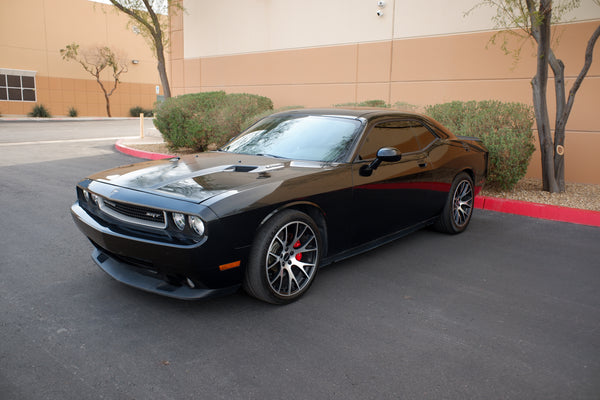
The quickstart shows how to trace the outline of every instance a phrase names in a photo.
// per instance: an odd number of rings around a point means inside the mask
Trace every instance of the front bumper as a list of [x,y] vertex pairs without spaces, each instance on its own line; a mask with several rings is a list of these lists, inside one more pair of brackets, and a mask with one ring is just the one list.
[[173,298],[185,300],[194,300],[233,293],[238,290],[240,285],[217,289],[195,288],[184,285],[177,285],[171,284],[160,278],[150,276],[148,272],[144,273],[137,268],[113,258],[97,247],[92,254],[92,258],[101,269],[116,280],[129,286],[149,292]]
[[[76,202],[71,208],[71,214],[77,226],[95,247],[92,257],[98,266],[116,280],[130,286],[149,292],[180,299],[200,299],[234,292],[240,287],[242,276],[240,268],[224,271],[219,271],[219,265],[243,259],[246,249],[224,249],[219,246],[211,246],[206,240],[188,245],[168,243],[139,238],[114,231],[109,225],[104,225],[89,214]],[[224,241],[215,240],[218,244]]]

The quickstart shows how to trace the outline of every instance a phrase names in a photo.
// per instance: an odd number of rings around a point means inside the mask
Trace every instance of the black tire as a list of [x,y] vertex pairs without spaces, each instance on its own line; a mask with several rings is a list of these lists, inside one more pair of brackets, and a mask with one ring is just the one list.
[[435,223],[434,228],[438,231],[451,234],[455,234],[463,232],[467,227],[470,221],[472,215],[474,203],[474,192],[473,181],[469,174],[462,172],[455,177],[445,205],[439,220]]
[[265,223],[259,230],[251,250],[247,267],[245,271],[243,286],[247,293],[261,300],[274,304],[285,304],[295,301],[307,291],[315,279],[320,264],[322,242],[318,227],[311,217],[306,214],[296,210],[284,210],[277,214]]

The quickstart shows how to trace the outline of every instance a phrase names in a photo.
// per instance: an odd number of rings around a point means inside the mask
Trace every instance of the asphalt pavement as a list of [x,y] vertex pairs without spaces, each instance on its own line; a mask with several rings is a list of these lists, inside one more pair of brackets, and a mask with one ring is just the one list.
[[179,301],[134,290],[110,279],[90,260],[91,246],[74,225],[69,213],[78,180],[96,171],[140,160],[114,151],[114,138],[139,135],[137,120],[66,122],[69,134],[55,124],[0,122],[0,300],[0,399],[485,399],[600,399],[600,228],[477,210],[467,231],[454,237],[423,230],[386,246],[323,269],[309,293],[298,302],[282,307],[264,304],[242,293],[195,303]]

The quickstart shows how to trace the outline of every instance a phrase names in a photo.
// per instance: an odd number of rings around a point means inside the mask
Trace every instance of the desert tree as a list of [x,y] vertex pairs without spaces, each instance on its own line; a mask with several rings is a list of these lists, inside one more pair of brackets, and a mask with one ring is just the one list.
[[168,48],[170,42],[168,33],[169,23],[169,18],[168,13],[174,13],[183,9],[181,5],[182,1],[170,0],[109,0],[111,4],[115,6],[117,10],[127,15],[130,19],[130,23],[137,27],[142,36],[145,38],[152,50],[157,60],[157,67],[165,98],[171,97],[171,92],[166,69],[165,52]]
[[[106,108],[107,116],[111,118],[110,103],[110,97],[117,88],[121,74],[127,73],[127,61],[125,57],[118,55],[106,46],[100,46],[87,48],[80,51],[78,44],[73,43],[60,50],[63,59],[67,61],[74,61],[80,64],[86,72],[94,76],[104,95],[106,103]],[[113,80],[112,87],[106,87],[101,78],[102,73],[106,70],[110,72]]]
[[[557,31],[555,25],[565,22],[566,15],[581,5],[581,0],[482,0],[475,8],[485,6],[493,8],[496,12],[492,20],[498,32],[492,36],[490,43],[499,43],[505,54],[512,54],[518,62],[523,44],[532,39],[536,46],[536,73],[531,82],[533,95],[533,103],[540,147],[543,185],[543,190],[555,193],[565,191],[564,169],[565,137],[566,126],[578,91],[591,66],[594,48],[600,33],[600,23],[588,38],[584,58],[584,63],[567,95],[565,85],[565,65],[556,55],[553,49],[558,42]],[[553,138],[547,100],[548,92],[547,87],[550,68],[554,77],[556,112]],[[600,0],[593,0],[599,6]]]

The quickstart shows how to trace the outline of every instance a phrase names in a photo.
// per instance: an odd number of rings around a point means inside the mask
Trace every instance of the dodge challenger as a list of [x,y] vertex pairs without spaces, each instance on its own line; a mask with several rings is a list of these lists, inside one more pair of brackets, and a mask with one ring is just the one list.
[[76,225],[93,245],[92,258],[98,266],[116,280],[141,290],[181,299],[197,299],[234,292],[241,287],[251,296],[275,304],[290,303],[306,293],[314,281],[320,267],[368,250],[430,225],[438,231],[456,235],[466,229],[473,213],[474,199],[486,180],[488,152],[479,139],[468,137],[457,137],[436,121],[423,115],[383,109],[302,109],[277,113],[260,120],[216,151],[127,165],[92,175],[77,184],[77,200],[70,209]]

